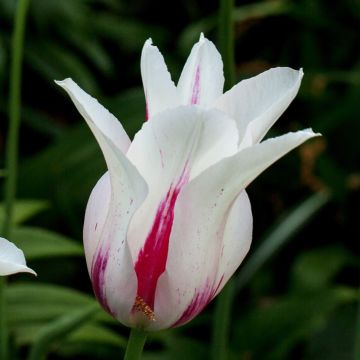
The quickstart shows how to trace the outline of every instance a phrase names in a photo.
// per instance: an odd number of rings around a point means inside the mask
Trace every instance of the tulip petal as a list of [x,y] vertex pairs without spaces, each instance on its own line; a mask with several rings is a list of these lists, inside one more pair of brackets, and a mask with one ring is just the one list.
[[252,237],[253,220],[250,201],[245,190],[242,190],[231,207],[224,230],[223,241],[217,276],[217,280],[214,282],[220,284],[214,295],[215,296],[219,293],[230,278],[241,264],[250,248]]
[[152,309],[158,279],[165,269],[168,245],[173,219],[173,213],[177,196],[185,184],[204,170],[222,159],[235,153],[237,149],[237,134],[235,122],[220,111],[214,110],[205,110],[195,106],[184,106],[174,109],[165,111],[153,118],[153,121],[146,123],[136,136],[128,152],[128,157],[137,168],[147,182],[150,191],[147,198],[133,217],[129,228],[128,237],[133,257],[137,259],[135,266],[138,278],[138,296]]
[[63,88],[68,93],[77,109],[87,122],[92,121],[101,131],[106,136],[125,154],[131,142],[123,127],[113,114],[112,114],[105,108],[94,98],[81,89],[72,79],[69,78],[62,81],[55,81],[55,83]]
[[[147,193],[147,185],[135,168],[111,142],[108,138],[104,137],[100,131],[90,123],[89,125],[98,141],[108,165],[111,188],[111,194],[109,207],[95,254],[86,254],[88,261],[91,261],[91,274],[94,290],[103,307],[124,324],[131,324],[131,310],[135,301],[137,281],[133,262],[129,248],[127,238],[128,225],[133,215],[145,198]],[[94,192],[94,197],[99,196],[99,190],[106,189],[106,177],[97,185],[101,188]],[[94,199],[92,203],[98,207]],[[106,194],[105,198],[110,196]]]
[[168,70],[163,57],[157,47],[153,46],[150,38],[145,43],[142,51],[141,60],[141,72],[142,78],[146,101],[146,119],[151,118],[160,112],[168,108],[172,108],[178,106],[179,102],[176,87],[171,78],[171,76]]
[[[94,229],[94,238],[90,235],[85,241],[94,241],[97,247],[94,253],[94,245],[85,245],[85,251],[90,249],[90,253],[85,253],[95,293],[99,301],[105,309],[124,324],[131,324],[131,311],[135,301],[137,281],[126,235],[129,223],[133,215],[147,195],[147,185],[137,170],[114,143],[99,121],[95,122],[91,117],[83,116],[99,144],[108,167],[111,187],[111,196],[104,224],[100,224],[101,233],[97,234],[96,223]],[[108,189],[105,178],[96,185],[100,188],[94,190],[87,213],[94,212],[90,208],[98,206],[96,199],[100,201],[100,190]],[[66,81],[59,84],[72,95],[71,88],[73,82]],[[105,212],[103,208],[99,221],[103,221]],[[109,199],[109,194],[105,194],[105,198]],[[79,108],[83,110],[80,103]]]
[[111,185],[109,172],[106,172],[99,180],[93,189],[91,193],[87,204],[84,221],[83,235],[86,258],[91,260],[91,261],[87,261],[88,273],[91,274],[92,260],[97,250],[100,245],[99,244],[109,210],[111,198]]
[[[134,257],[139,251],[147,234],[153,223],[158,206],[165,197],[172,185],[176,184],[184,173],[188,173],[188,181],[195,177],[205,169],[226,157],[234,154],[237,150],[237,134],[235,122],[219,111],[215,110],[206,110],[192,106],[183,106],[178,108],[165,111],[155,117],[153,121],[144,124],[142,129],[135,136],[127,155],[129,159],[136,167],[149,186],[149,195],[132,220],[129,232],[132,253]],[[135,239],[131,238],[132,232],[136,233]]]
[[[244,188],[256,177],[269,166],[288,152],[308,139],[316,135],[310,129],[284,135],[243,150],[238,153],[223,160],[207,169],[185,187],[179,195],[175,208],[174,221],[170,238],[166,271],[158,286],[156,297],[155,311],[167,315],[158,322],[165,327],[171,325],[176,326],[190,320],[210,301],[224,284],[225,279],[236,265],[236,261],[242,260],[250,241],[248,231],[245,231],[245,237],[242,251],[240,247],[241,254],[237,254],[237,258],[225,258],[225,251],[221,257],[224,241],[224,233],[230,236],[234,231],[226,227],[231,206]],[[249,208],[244,216],[250,220]],[[243,198],[244,204],[234,205],[247,207]],[[167,305],[163,299],[167,298]],[[228,250],[226,254],[232,251]]]
[[240,149],[254,144],[260,142],[267,132],[289,105],[295,97],[299,89],[303,73],[302,69],[298,71],[288,68],[274,68],[252,78],[242,81],[220,97],[214,104],[214,107],[223,111],[236,120],[239,133],[239,139]]
[[198,104],[204,106],[209,106],[222,94],[224,82],[223,67],[221,56],[212,42],[207,39],[201,34],[199,42],[194,45],[182,71],[177,88],[182,104]]
[[4,238],[0,237],[0,276],[4,276],[21,272],[27,272],[36,275],[36,274],[33,270],[26,266],[26,261],[23,252],[12,243]]

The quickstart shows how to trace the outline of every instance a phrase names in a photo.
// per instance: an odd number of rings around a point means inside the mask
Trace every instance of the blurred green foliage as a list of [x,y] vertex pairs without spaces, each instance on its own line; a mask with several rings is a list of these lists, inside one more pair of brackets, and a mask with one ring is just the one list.
[[[324,135],[289,155],[266,172],[249,187],[254,216],[254,235],[253,248],[235,280],[239,285],[233,311],[230,345],[232,359],[254,360],[287,359],[353,360],[356,334],[359,297],[359,204],[360,65],[359,40],[360,1],[356,0],[335,1],[327,0],[259,1],[238,1],[234,16],[236,31],[236,72],[239,80],[278,65],[304,68],[305,78],[299,95],[290,108],[271,131],[272,135],[310,126]],[[11,276],[7,292],[13,359],[25,359],[29,347],[46,326],[95,302],[82,253],[81,238],[84,209],[91,189],[106,168],[98,146],[75,109],[54,84],[52,80],[71,77],[115,114],[132,137],[140,127],[146,115],[139,68],[140,53],[144,42],[149,36],[160,47],[176,80],[192,45],[201,32],[216,42],[217,2],[203,0],[178,2],[134,0],[32,0],[30,7],[25,41],[20,172],[14,230],[11,239],[23,248],[31,266],[39,273],[37,280],[24,275]],[[93,359],[120,358],[126,344],[127,330],[100,311],[76,331],[62,333],[50,347],[50,359]],[[182,328],[152,335],[146,347],[145,359],[208,359],[212,305],[190,324]],[[4,153],[4,142],[6,138],[10,43],[16,0],[0,0],[0,118],[0,152]],[[326,201],[314,202],[318,191],[327,191]]]

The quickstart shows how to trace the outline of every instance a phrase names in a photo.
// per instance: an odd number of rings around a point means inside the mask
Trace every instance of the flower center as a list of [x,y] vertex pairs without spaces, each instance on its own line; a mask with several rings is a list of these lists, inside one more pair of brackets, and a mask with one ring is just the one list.
[[153,311],[149,305],[139,296],[137,294],[136,299],[133,307],[133,311],[136,311],[141,312],[151,321],[155,321],[155,315]]
[[174,216],[174,211],[177,197],[181,189],[188,181],[188,173],[185,169],[175,185],[171,185],[164,199],[162,199],[158,207],[154,220],[143,247],[139,253],[138,258],[135,264],[135,270],[138,282],[137,296],[134,305],[134,309],[139,308],[143,313],[145,308],[140,304],[145,304],[153,313],[155,298],[155,294],[158,280],[161,275],[165,271],[168,253],[169,242]]

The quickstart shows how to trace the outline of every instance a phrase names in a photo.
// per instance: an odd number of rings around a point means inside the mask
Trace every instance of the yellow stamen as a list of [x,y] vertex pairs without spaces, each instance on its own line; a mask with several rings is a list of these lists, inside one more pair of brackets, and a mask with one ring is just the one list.
[[141,297],[137,295],[136,298],[133,308],[134,311],[138,311],[143,313],[150,321],[155,321],[155,316],[154,312],[151,308]]

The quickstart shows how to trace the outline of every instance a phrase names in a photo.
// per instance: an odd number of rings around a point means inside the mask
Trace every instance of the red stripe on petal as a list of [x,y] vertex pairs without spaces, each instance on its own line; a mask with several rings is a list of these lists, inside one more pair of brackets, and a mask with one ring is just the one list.
[[110,251],[104,251],[100,249],[95,255],[94,258],[91,269],[91,277],[93,289],[96,297],[101,305],[105,310],[111,314],[111,311],[108,305],[105,292],[105,273],[109,257],[108,252]]
[[146,106],[145,111],[146,111],[145,115],[145,119],[147,122],[149,118],[148,103],[147,98],[145,101],[146,101],[145,106]]
[[200,66],[198,65],[196,69],[194,81],[192,90],[191,105],[198,104],[200,92]]
[[195,293],[191,301],[188,306],[180,317],[171,327],[177,327],[186,323],[191,320],[203,310],[210,302],[214,297],[222,282],[223,276],[220,279],[220,280],[216,286],[210,286],[208,280],[203,290],[199,291],[195,291]]
[[140,252],[135,266],[138,282],[137,296],[141,298],[151,309],[154,309],[154,305],[155,293],[158,279],[165,270],[167,261],[169,241],[174,217],[174,210],[178,194],[183,186],[188,182],[188,175],[185,170],[175,186],[171,186],[165,197],[160,203],[151,229],[148,235],[144,246]]

